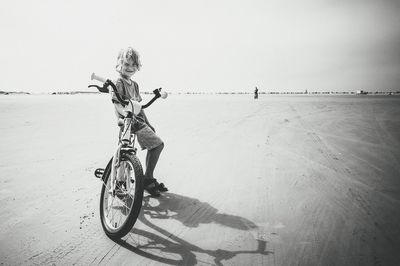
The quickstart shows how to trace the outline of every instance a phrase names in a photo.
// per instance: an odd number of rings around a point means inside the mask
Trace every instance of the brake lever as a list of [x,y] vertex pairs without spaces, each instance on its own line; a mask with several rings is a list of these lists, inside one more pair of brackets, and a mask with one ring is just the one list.
[[115,95],[122,106],[126,106],[129,102],[125,100],[122,99],[117,91],[115,84],[110,80],[107,80],[103,85],[102,87],[101,87],[97,85],[90,85],[88,86],[89,88],[94,87],[98,90],[103,93],[109,93],[110,89],[109,91],[108,86],[110,86],[112,87],[114,92],[115,92]]
[[98,89],[100,92],[105,93],[109,93],[109,91],[108,87],[104,84],[104,85],[105,86],[101,87],[97,85],[89,85],[88,88],[94,87]]
[[157,99],[161,97],[161,93],[160,92],[161,88],[153,90],[154,95],[152,99],[146,104],[142,106],[142,109],[144,109],[148,107]]
[[161,88],[153,90],[153,92],[157,98],[161,97],[161,95],[160,90],[163,88]]

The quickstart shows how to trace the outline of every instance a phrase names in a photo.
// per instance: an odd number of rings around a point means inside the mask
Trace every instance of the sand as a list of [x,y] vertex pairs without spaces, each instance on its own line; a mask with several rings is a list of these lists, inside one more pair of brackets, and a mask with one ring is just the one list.
[[[101,183],[92,175],[95,169],[106,165],[116,147],[118,131],[111,103],[107,95],[9,95],[0,97],[0,244],[0,260],[2,265],[86,265],[91,264],[116,265],[397,265],[400,257],[400,96],[281,96],[263,95],[256,101],[249,95],[171,95],[166,101],[159,101],[147,111],[148,117],[166,144],[156,171],[157,178],[169,187],[170,191],[159,198],[145,198],[141,214],[132,231],[120,241],[114,242],[104,235],[99,218],[99,198]],[[142,163],[145,153],[140,151]]]

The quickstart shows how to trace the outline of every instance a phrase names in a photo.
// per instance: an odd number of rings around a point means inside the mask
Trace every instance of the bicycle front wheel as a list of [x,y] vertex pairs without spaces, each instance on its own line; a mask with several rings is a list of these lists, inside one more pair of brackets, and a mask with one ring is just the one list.
[[[111,167],[107,167],[103,176],[103,185],[101,190],[100,205],[100,215],[102,227],[107,235],[111,238],[120,238],[126,235],[131,230],[137,219],[142,205],[143,195],[143,171],[139,160],[134,154],[126,154],[117,170],[117,176],[115,179],[111,178]],[[114,186],[111,182],[115,182]]]

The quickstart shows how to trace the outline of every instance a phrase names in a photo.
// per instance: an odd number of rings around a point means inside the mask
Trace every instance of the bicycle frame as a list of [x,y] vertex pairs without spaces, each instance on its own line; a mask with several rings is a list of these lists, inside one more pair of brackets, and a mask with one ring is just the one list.
[[[110,167],[111,167],[111,188],[109,192],[115,197],[117,170],[121,164],[124,160],[123,159],[125,154],[136,154],[137,149],[134,146],[136,136],[131,130],[131,126],[132,122],[135,118],[135,114],[137,114],[141,111],[138,109],[144,109],[150,106],[156,99],[160,98],[166,98],[168,93],[161,93],[161,88],[153,90],[154,96],[146,105],[140,106],[139,103],[131,101],[130,99],[125,99],[119,94],[115,85],[111,80],[102,78],[97,76],[93,73],[91,78],[99,81],[104,82],[102,87],[95,85],[90,85],[87,87],[96,87],[100,92],[104,93],[108,93],[109,91],[108,87],[111,86],[114,93],[119,102],[123,107],[126,114],[123,120],[123,128],[121,128],[119,136],[119,143],[117,148],[112,159]],[[104,169],[97,169],[95,173],[95,177],[101,177],[104,172]]]
[[108,163],[105,169],[99,168],[95,170],[95,176],[101,179],[103,184],[100,195],[100,218],[103,229],[109,238],[120,238],[126,235],[131,230],[137,219],[142,205],[144,186],[144,177],[142,165],[136,155],[137,150],[135,147],[136,134],[132,130],[132,124],[141,111],[151,105],[157,98],[165,98],[169,95],[165,92],[161,92],[161,88],[153,91],[154,96],[147,104],[143,105],[136,101],[129,99],[123,98],[118,92],[115,84],[111,81],[98,76],[93,73],[90,79],[99,81],[103,83],[102,87],[95,85],[89,85],[89,87],[96,87],[100,92],[109,93],[108,87],[111,86],[115,97],[112,100],[118,113],[123,117],[118,123],[120,129],[118,146],[114,153],[112,158]]
[[[120,167],[124,160],[123,159],[125,154],[130,154],[132,153],[136,155],[137,150],[138,149],[134,147],[136,136],[131,130],[131,124],[133,119],[132,112],[128,111],[128,115],[124,118],[123,122],[123,128],[120,124],[119,144],[114,154],[111,165],[111,188],[109,192],[114,196],[115,196],[116,183],[117,179],[117,169]],[[128,181],[127,184],[131,184]]]

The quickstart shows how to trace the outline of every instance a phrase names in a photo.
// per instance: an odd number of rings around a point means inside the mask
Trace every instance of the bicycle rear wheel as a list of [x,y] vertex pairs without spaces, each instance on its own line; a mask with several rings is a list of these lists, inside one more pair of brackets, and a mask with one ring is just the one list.
[[120,238],[126,235],[131,230],[137,219],[142,205],[143,195],[143,171],[139,160],[134,154],[127,154],[123,156],[123,160],[120,164],[118,171],[122,171],[116,184],[116,189],[113,191],[111,183],[111,167],[106,167],[103,177],[103,185],[101,190],[100,203],[100,215],[102,227],[107,235],[111,238]]

